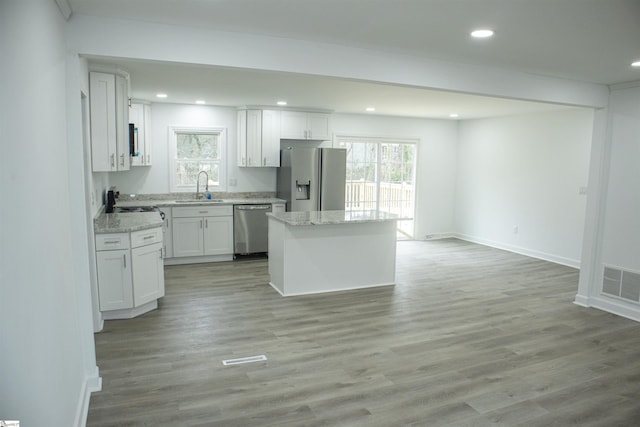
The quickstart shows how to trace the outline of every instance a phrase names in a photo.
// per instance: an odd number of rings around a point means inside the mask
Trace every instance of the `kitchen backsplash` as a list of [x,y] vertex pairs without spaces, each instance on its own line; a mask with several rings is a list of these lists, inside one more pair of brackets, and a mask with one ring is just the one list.
[[[183,192],[178,193],[163,193],[141,194],[132,194],[120,193],[119,200],[122,201],[150,200],[189,200],[195,198],[195,193]],[[211,192],[211,197],[215,199],[228,199],[261,198],[276,198],[276,192]]]

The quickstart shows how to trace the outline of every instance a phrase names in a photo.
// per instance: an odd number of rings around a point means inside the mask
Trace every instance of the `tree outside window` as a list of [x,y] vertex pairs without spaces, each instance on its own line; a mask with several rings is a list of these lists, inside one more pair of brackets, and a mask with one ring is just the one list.
[[[222,160],[225,142],[225,134],[224,129],[174,129],[170,170],[171,180],[171,191],[195,191],[198,175],[202,170],[208,174],[208,189],[223,190],[224,183],[223,164]],[[200,186],[204,187],[204,179],[201,175]]]

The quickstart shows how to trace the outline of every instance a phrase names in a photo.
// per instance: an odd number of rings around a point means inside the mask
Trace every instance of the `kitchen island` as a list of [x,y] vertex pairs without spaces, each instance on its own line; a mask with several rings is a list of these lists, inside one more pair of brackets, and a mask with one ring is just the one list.
[[310,212],[289,212],[269,213],[269,263],[270,285],[282,295],[287,296],[337,291],[395,284],[396,242],[396,227],[397,217],[393,214],[377,211],[314,211]]

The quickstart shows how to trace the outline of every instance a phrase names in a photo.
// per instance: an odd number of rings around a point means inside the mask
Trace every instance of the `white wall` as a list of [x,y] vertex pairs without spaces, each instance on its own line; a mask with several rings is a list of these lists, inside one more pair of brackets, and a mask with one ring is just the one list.
[[593,306],[640,321],[640,305],[601,294],[604,264],[632,272],[640,273],[640,260],[638,253],[640,242],[640,153],[640,81],[612,88],[608,122],[608,131],[606,141],[602,146],[594,146],[594,152],[598,157],[599,162],[593,165],[593,177],[603,189],[597,212],[589,217],[591,222],[587,224],[589,229],[595,230],[595,250],[587,251],[585,274],[581,276],[579,291],[576,297],[576,303],[587,306]]
[[[236,108],[162,103],[152,103],[151,110],[152,166],[148,167],[133,167],[128,171],[109,173],[110,185],[116,185],[122,196],[129,193],[141,193],[148,194],[169,193],[169,127],[221,127],[226,128],[227,137],[226,164],[227,192],[252,192],[275,191],[276,181],[276,172],[274,168],[238,168],[237,163],[237,112]],[[238,182],[236,186],[229,185],[234,178]]]
[[427,235],[435,236],[454,232],[453,224],[457,138],[457,122],[452,120],[435,120],[395,117],[360,115],[333,114],[333,130],[335,134],[362,136],[381,136],[419,139],[418,152],[416,210],[414,233],[416,239],[423,239]]
[[[86,216],[76,212],[78,197],[70,193],[78,188],[73,181],[82,175],[82,153],[74,150],[80,146],[80,85],[67,92],[67,79],[78,80],[68,75],[64,22],[54,0],[0,1],[0,49],[2,60],[0,127],[2,146],[0,161],[2,209],[0,213],[0,348],[0,419],[19,419],[24,426],[50,425],[70,426],[83,424],[91,381],[98,381],[93,344],[90,291],[87,270]],[[80,155],[80,165],[74,162]]]
[[640,262],[638,241],[640,243],[640,84],[638,87],[612,91],[611,112],[611,149],[608,179],[607,204],[604,214],[604,229],[602,262],[640,272]]
[[593,121],[593,111],[584,109],[572,110],[461,122],[457,168],[456,211],[456,230],[462,238],[577,267],[581,257],[586,197],[579,194],[579,189],[587,185]]

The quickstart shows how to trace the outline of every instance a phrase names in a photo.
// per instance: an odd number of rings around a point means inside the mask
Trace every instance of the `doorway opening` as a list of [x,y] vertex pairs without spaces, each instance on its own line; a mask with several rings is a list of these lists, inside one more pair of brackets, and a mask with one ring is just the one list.
[[399,240],[412,239],[414,235],[416,161],[418,139],[398,139],[379,137],[365,137],[337,136],[337,146],[347,149],[346,191],[345,204],[345,211],[354,211],[377,210],[392,213],[398,216],[397,234]]

